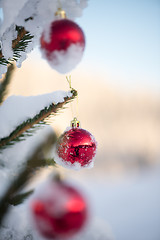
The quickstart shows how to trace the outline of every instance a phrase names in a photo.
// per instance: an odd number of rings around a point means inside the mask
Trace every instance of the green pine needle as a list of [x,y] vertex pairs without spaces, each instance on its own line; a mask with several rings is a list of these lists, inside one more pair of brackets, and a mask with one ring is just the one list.
[[18,26],[16,26],[17,35],[17,39],[16,39],[12,41],[13,57],[8,59],[8,60],[4,58],[3,54],[2,56],[2,52],[0,49],[0,65],[3,65],[12,64],[12,62],[17,61],[21,56],[21,52],[25,52],[26,48],[31,41],[32,43],[33,36],[22,27]]
[[[77,96],[77,92],[76,90],[72,90],[72,95],[73,96],[69,97],[68,96],[64,98],[64,102],[63,102],[56,104],[51,103],[49,107],[46,107],[43,109],[36,115],[32,118],[29,119],[18,126],[16,128],[10,135],[4,138],[0,139],[0,147],[4,147],[5,146],[14,144],[13,141],[21,141],[23,136],[22,134],[27,131],[27,130],[32,128],[36,124],[47,124],[47,123],[43,121],[46,120],[50,115],[54,113],[54,114],[60,109],[62,109],[63,105],[66,104],[72,100]],[[24,140],[26,136],[25,134],[24,138]]]
[[20,204],[24,202],[34,191],[32,190],[25,193],[19,194],[18,194],[10,199],[9,199],[8,203],[11,205],[15,206]]

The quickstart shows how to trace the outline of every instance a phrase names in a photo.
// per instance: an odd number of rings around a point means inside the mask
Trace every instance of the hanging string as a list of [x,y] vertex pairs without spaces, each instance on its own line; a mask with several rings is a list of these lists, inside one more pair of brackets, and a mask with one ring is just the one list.
[[[70,90],[72,91],[73,89],[71,83],[71,75],[69,75],[69,77],[66,76],[67,81],[69,85]],[[76,108],[75,113],[77,120],[78,118],[78,95],[77,93],[76,100],[77,100],[76,103]],[[74,115],[72,102],[71,101],[71,106],[72,118],[74,118]]]
[[58,6],[59,4],[58,8],[62,8],[62,5],[60,0],[58,0]]
[[68,78],[66,75],[66,78],[69,84],[69,87],[72,91],[73,89],[71,85],[71,76],[70,74]]
[[76,105],[76,115],[77,119],[79,119],[79,115],[78,106],[78,95],[77,93],[76,100],[77,100]]
[[[71,81],[71,75],[68,77],[66,76],[67,81],[69,85],[70,90],[72,90]],[[71,111],[72,117],[73,118],[74,118],[73,109],[72,102],[70,102]]]

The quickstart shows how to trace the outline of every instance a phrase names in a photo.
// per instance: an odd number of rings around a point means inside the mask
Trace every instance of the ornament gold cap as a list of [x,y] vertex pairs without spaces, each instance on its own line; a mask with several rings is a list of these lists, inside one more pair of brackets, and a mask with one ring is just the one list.
[[76,119],[78,118],[75,117],[74,118],[71,122],[71,126],[72,128],[76,128],[80,127],[80,121]]
[[55,16],[58,16],[64,19],[66,18],[66,13],[63,9],[59,7],[55,13]]

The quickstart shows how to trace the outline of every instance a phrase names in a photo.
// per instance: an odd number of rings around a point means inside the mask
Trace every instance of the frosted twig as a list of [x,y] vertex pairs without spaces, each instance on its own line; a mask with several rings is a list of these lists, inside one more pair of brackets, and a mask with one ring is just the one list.
[[53,113],[56,113],[58,110],[62,108],[64,104],[66,104],[73,99],[77,95],[77,91],[75,90],[73,90],[71,91],[72,95],[71,97],[68,96],[64,98],[64,101],[57,104],[53,104],[53,103],[48,107],[46,107],[43,109],[36,115],[31,119],[29,119],[18,126],[17,127],[10,135],[4,138],[0,139],[0,147],[4,146],[9,143],[9,142],[14,140],[27,130],[31,128],[34,125],[44,120]]
[[[18,32],[17,38],[12,41],[12,49],[14,50],[17,46],[17,45],[23,38],[28,32],[23,28],[25,27],[22,27]],[[4,57],[3,56],[2,51],[0,51],[0,58]]]

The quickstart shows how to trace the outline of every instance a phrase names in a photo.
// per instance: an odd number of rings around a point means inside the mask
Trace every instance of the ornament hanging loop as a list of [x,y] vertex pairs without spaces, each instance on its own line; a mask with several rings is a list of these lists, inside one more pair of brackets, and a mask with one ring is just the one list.
[[58,8],[56,12],[55,11],[55,16],[57,16],[61,18],[61,19],[65,19],[66,17],[66,13],[62,8]]
[[60,19],[65,19],[66,17],[66,13],[62,8],[62,6],[60,0],[58,0],[58,4],[59,6],[56,12],[55,11],[55,16],[62,18]]
[[80,127],[80,122],[75,116],[74,118],[71,122],[70,124],[72,128],[76,128]]

